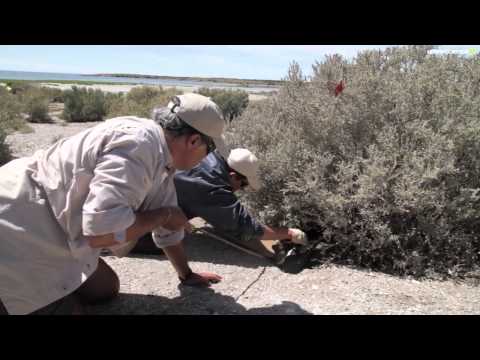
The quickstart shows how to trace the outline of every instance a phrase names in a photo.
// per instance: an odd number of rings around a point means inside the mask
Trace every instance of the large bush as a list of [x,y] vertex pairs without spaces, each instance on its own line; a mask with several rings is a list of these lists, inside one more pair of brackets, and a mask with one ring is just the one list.
[[161,87],[142,86],[133,88],[125,95],[123,94],[110,94],[107,99],[107,112],[109,118],[120,116],[132,115],[141,117],[150,118],[153,108],[159,106],[165,106],[172,97],[183,93],[175,88],[165,89]]
[[148,103],[154,99],[162,95],[166,91],[162,87],[144,86],[134,87],[127,93],[126,97],[128,101],[130,101],[141,104],[142,103]]
[[63,118],[69,122],[77,122],[102,121],[107,112],[107,105],[104,93],[100,90],[96,90],[83,88],[79,88],[74,85],[71,90],[66,90],[63,95],[64,103],[64,107]]
[[45,97],[47,98],[50,103],[54,102],[59,103],[63,103],[64,101],[64,97],[63,99],[64,92],[60,89],[49,87],[42,87],[40,88]]
[[0,124],[0,166],[4,165],[6,163],[10,160],[10,148],[9,150],[8,144],[5,143],[6,133]]
[[241,115],[248,105],[249,101],[249,97],[247,92],[240,90],[224,90],[218,89],[200,88],[197,92],[202,95],[209,97],[219,106],[222,111],[223,115],[226,120],[231,121],[235,118]]
[[[4,125],[4,124],[0,123],[0,166],[4,165],[6,163],[11,160],[11,154],[10,149],[7,143],[6,142],[7,130]],[[2,112],[0,109],[0,117],[2,116]]]
[[21,130],[25,124],[25,121],[22,119],[21,112],[23,108],[21,103],[18,98],[7,91],[4,87],[0,86],[0,126],[11,131]]
[[[275,225],[298,226],[306,230],[312,239],[322,239],[326,255],[335,260],[398,274],[429,275],[435,274],[460,275],[477,268],[480,258],[480,57],[438,56],[428,55],[429,46],[413,46],[361,53],[351,62],[339,56],[331,56],[313,66],[313,74],[308,82],[295,62],[290,68],[286,84],[276,97],[250,107],[234,124],[229,140],[232,145],[248,147],[263,160],[261,170],[265,185],[260,192],[246,196],[248,203],[262,221]],[[330,90],[343,79],[347,87],[337,96]]]
[[24,122],[21,116],[21,111],[22,107],[14,95],[8,92],[4,87],[0,87],[0,166],[9,161],[10,159],[10,153],[8,145],[4,142],[7,134],[13,131],[22,129]]
[[51,122],[51,119],[48,113],[48,107],[50,100],[49,93],[42,88],[32,86],[19,93],[17,93],[17,97],[22,104],[23,108],[23,112],[27,115],[27,121],[36,123],[40,123]]

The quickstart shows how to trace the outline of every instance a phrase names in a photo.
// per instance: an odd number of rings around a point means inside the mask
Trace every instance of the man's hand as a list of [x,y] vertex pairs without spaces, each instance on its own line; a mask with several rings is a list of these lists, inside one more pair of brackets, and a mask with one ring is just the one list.
[[293,228],[290,228],[288,231],[291,241],[296,244],[302,245],[306,245],[308,244],[308,240],[306,235],[302,230]]
[[181,280],[181,284],[187,286],[205,286],[209,287],[212,283],[217,283],[221,281],[223,279],[220,276],[212,273],[208,273],[204,272],[200,273],[196,273],[192,272],[185,280]]

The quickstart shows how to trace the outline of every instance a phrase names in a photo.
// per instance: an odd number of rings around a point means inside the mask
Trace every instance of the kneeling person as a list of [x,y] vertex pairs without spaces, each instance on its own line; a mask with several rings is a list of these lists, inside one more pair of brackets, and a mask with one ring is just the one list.
[[[200,217],[214,227],[217,233],[233,242],[236,242],[266,257],[272,258],[276,255],[265,248],[260,240],[290,240],[295,244],[307,245],[307,238],[304,232],[298,229],[285,227],[275,228],[258,222],[247,210],[234,193],[243,189],[259,190],[260,182],[258,175],[258,160],[248,149],[233,149],[226,160],[216,151],[212,152],[193,169],[185,171],[177,171],[174,178],[179,207],[181,208],[188,219]],[[183,245],[179,244],[174,256],[167,254],[170,260],[179,273],[190,273],[187,259],[183,250]],[[182,282],[188,285],[208,285],[209,281],[208,277],[203,278],[196,273],[194,278],[180,278]],[[146,243],[149,239],[144,238],[142,242]]]
[[261,185],[258,175],[258,160],[249,150],[239,148],[231,151],[226,161],[218,152],[212,152],[197,166],[190,170],[177,172],[174,179],[179,205],[189,219],[199,216],[212,225],[219,234],[233,242],[237,242],[246,247],[258,252],[267,257],[273,257],[273,253],[267,250],[259,240],[274,240],[289,239],[295,243],[305,245],[307,241],[305,235],[301,230],[292,228],[275,228],[259,223],[247,210],[234,193],[244,189],[256,191],[260,189]]

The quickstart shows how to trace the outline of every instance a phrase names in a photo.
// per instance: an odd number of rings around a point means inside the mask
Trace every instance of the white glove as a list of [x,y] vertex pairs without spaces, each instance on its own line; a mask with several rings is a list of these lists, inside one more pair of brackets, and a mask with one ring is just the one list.
[[302,230],[298,229],[292,228],[288,230],[291,237],[291,241],[296,244],[303,245],[307,245],[308,243],[307,237],[305,233]]

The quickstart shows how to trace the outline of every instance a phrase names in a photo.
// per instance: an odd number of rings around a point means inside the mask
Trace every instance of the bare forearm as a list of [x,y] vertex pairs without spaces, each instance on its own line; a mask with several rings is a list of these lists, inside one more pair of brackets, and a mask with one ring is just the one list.
[[176,245],[163,248],[163,250],[177,272],[180,277],[185,278],[187,274],[191,271],[189,267],[187,258],[183,246],[183,242]]
[[277,228],[273,228],[266,225],[263,226],[264,230],[264,234],[263,234],[260,239],[263,240],[276,240],[291,239],[291,235],[289,231],[289,228],[283,227]]
[[[168,220],[169,214],[169,209],[164,208],[154,210],[136,213],[136,219],[133,225],[130,226],[126,231],[126,241],[134,241],[159,226],[161,226]],[[91,247],[96,248],[110,247],[119,244],[119,242],[115,240],[114,233],[96,236],[86,236],[87,239]]]

